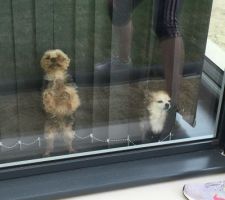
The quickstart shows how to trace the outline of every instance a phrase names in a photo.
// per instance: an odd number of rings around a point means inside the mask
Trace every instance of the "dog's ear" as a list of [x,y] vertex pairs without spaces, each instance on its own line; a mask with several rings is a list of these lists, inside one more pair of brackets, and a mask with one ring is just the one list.
[[155,92],[151,91],[148,89],[149,90],[145,90],[144,93],[145,98],[150,100],[153,99],[154,93]]
[[66,54],[65,56],[66,60],[65,61],[65,65],[63,66],[65,70],[67,70],[70,64],[70,59]]
[[155,96],[155,92],[149,92],[148,98],[150,99],[148,100],[152,102],[153,101]]
[[144,89],[144,104],[147,105],[152,101],[152,95],[151,91],[148,90],[150,89],[146,89],[145,91]]
[[44,59],[44,55],[43,55],[40,61],[40,65],[42,69],[45,69]]
[[69,66],[70,64],[71,59],[67,56],[67,61]]
[[50,50],[48,50],[44,52],[41,58],[40,62],[41,68],[45,70],[46,69],[45,64],[45,60],[47,56],[47,55]]
[[64,61],[66,62],[65,69],[67,69],[69,67],[71,59],[70,61],[70,59],[67,54],[66,54],[60,50],[62,53],[62,54],[66,60]]

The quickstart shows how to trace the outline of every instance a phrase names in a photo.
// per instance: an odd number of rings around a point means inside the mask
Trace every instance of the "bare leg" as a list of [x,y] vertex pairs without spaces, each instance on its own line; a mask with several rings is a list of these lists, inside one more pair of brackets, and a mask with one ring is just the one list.
[[113,29],[114,29],[116,34],[118,37],[118,54],[120,61],[125,62],[123,63],[128,63],[129,61],[131,50],[132,37],[133,27],[131,19],[126,25],[122,26],[114,26],[113,24]]
[[177,105],[179,97],[180,91],[180,87],[182,75],[184,60],[184,47],[182,37],[176,37],[174,38],[169,38],[164,40],[160,43],[162,51],[163,60],[165,73],[166,83],[166,87],[167,91],[171,97],[172,99],[173,104]]

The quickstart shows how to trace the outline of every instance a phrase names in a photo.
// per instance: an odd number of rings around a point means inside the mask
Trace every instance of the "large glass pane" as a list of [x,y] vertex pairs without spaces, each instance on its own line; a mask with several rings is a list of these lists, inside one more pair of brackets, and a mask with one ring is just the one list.
[[223,50],[225,39],[221,33],[222,20],[225,4],[222,0],[87,0],[0,0],[0,139],[0,167],[74,157],[140,148],[152,148],[170,143],[178,143],[212,138],[216,137],[223,88],[224,64],[220,61],[224,54]]

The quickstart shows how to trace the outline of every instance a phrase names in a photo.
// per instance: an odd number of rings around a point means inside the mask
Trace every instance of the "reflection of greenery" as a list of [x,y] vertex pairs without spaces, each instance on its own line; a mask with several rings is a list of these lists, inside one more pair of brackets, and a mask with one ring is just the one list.
[[[115,34],[111,32],[111,23],[108,16],[107,9],[106,0],[101,0],[95,1],[95,5],[90,0],[78,0],[77,2],[80,6],[77,10],[77,21],[80,22],[76,24],[82,28],[76,28],[78,37],[77,51],[87,55],[88,51],[93,57],[84,56],[83,61],[79,55],[77,58],[80,66],[81,66],[88,62],[90,64],[92,63],[91,58],[95,63],[100,62],[111,56],[112,37],[113,39]],[[184,1],[180,15],[180,28],[184,38],[186,57],[186,61],[199,61],[203,56],[206,40],[208,30],[208,26],[212,2],[207,0],[200,1],[192,0]],[[148,28],[153,26],[152,21],[152,11],[153,13],[152,5],[153,1],[145,0],[136,8],[133,14],[134,34],[132,46],[132,58],[135,66],[146,65],[149,61],[149,56],[152,56],[152,63],[156,63],[160,62],[160,51],[157,38],[152,28]],[[93,36],[89,31],[89,34],[85,33],[82,27],[87,26],[84,19],[88,20],[87,15],[88,11],[87,8],[91,10],[95,6],[95,20],[93,21],[94,25],[92,31],[94,31]],[[90,47],[94,47],[90,53]],[[89,43],[87,43],[87,38],[89,39]],[[86,28],[90,30],[90,26]],[[147,51],[150,47],[150,52]],[[91,17],[89,11],[89,17]]]
[[202,58],[205,51],[205,47],[208,33],[209,23],[211,11],[212,1],[210,0],[194,1],[196,0],[191,0],[187,1],[184,1],[184,8],[183,13],[181,17],[182,30],[183,32],[186,50],[186,55],[189,60],[199,60],[199,58]]

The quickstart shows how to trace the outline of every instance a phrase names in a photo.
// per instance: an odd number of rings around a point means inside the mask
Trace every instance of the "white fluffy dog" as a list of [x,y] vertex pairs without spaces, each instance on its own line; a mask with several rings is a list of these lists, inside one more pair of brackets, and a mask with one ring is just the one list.
[[171,100],[168,94],[164,91],[158,91],[150,94],[149,103],[147,107],[147,109],[149,113],[149,123],[151,130],[153,134],[157,134],[161,133],[164,127],[166,120],[168,112],[171,106]]
[[159,141],[161,136],[164,135],[165,129],[167,129],[166,124],[169,111],[171,107],[171,99],[168,94],[164,91],[160,90],[160,91],[149,92],[145,93],[146,115],[146,116],[145,120],[142,120],[140,125],[142,130],[144,132],[142,140],[145,141],[147,138],[151,140],[150,142],[155,142]]

